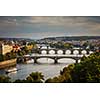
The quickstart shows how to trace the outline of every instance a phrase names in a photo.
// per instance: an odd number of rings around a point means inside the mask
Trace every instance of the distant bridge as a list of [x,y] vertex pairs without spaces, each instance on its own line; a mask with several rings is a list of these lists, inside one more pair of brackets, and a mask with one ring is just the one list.
[[51,51],[56,52],[53,54],[58,54],[59,50],[63,52],[62,54],[64,54],[65,56],[66,52],[71,52],[68,54],[73,54],[74,56],[75,52],[78,52],[76,53],[81,55],[82,54],[87,54],[87,55],[94,52],[94,50],[90,49],[72,49],[74,48],[70,49],[72,48],[68,49],[60,49],[54,48],[50,48],[46,47],[48,48],[41,48],[33,49],[32,52],[35,53],[42,54],[43,50],[44,52],[45,50],[46,54],[50,54]]

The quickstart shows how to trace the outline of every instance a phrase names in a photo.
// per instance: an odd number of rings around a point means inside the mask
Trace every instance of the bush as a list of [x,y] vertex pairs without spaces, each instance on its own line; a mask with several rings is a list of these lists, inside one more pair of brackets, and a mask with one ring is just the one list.
[[0,76],[0,83],[10,83],[11,81],[10,82],[10,77],[6,76]]
[[42,83],[44,79],[44,75],[41,74],[43,73],[37,72],[33,72],[26,78],[26,82],[31,83]]
[[18,79],[13,82],[16,83],[42,83],[44,79],[44,75],[43,77],[42,73],[38,72],[32,72],[26,79],[22,80]]

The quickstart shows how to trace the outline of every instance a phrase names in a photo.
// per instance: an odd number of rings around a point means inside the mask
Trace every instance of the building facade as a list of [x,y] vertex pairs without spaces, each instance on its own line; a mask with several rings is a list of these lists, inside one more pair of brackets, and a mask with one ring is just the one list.
[[13,50],[13,46],[9,45],[0,44],[0,54],[6,55],[5,54],[12,51]]

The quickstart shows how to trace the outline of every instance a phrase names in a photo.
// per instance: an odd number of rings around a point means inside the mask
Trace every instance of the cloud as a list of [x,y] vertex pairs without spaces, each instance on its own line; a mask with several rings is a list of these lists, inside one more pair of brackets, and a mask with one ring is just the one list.
[[[90,17],[86,16],[88,17],[66,16],[50,16],[52,17],[48,16],[21,16],[23,17],[17,16],[18,17],[14,16],[7,16],[9,17],[5,16],[7,17],[0,17],[0,36],[10,36],[23,37],[24,34],[24,37],[30,37],[34,35],[34,36],[38,37],[53,36],[57,35],[60,36],[60,34],[65,35],[70,35],[68,34],[73,35],[100,35],[99,31],[100,29],[100,17]],[[41,36],[41,32],[42,34],[44,36]],[[17,35],[18,34],[20,35]]]

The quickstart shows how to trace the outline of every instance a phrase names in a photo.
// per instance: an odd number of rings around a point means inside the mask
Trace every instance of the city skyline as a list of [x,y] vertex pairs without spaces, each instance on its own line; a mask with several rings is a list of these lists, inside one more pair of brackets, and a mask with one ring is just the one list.
[[82,17],[76,16],[77,17],[73,16],[1,16],[0,19],[0,37],[17,38],[26,38],[39,39],[48,37],[52,37],[69,36],[100,36],[99,30],[100,32],[100,19],[99,15],[98,17],[93,16],[95,17],[90,16],[92,17],[86,16]]

